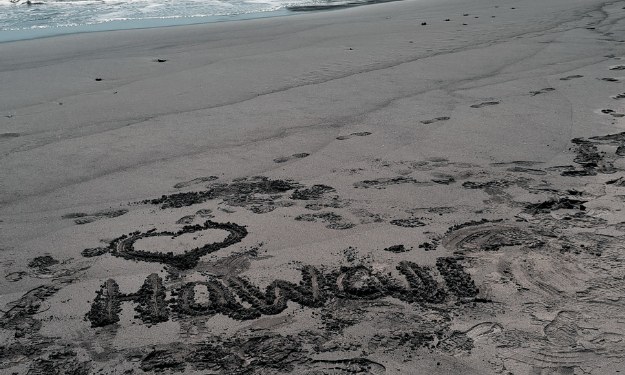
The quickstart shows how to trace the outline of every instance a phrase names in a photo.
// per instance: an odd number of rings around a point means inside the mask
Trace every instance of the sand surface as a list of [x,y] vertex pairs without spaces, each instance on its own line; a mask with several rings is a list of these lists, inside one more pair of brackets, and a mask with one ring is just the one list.
[[625,372],[625,35],[625,1],[579,0],[417,0],[277,18],[168,28],[85,34],[0,44],[0,373],[15,374],[487,374],[613,374]]

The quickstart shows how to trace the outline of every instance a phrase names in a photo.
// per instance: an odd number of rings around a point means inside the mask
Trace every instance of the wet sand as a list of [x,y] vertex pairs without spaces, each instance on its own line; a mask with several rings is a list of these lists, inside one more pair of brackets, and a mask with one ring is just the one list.
[[625,213],[625,1],[546,1],[426,0],[398,2],[277,18],[179,27],[84,34],[0,44],[0,288],[0,372],[23,374],[284,374],[582,374],[612,374],[625,369]]

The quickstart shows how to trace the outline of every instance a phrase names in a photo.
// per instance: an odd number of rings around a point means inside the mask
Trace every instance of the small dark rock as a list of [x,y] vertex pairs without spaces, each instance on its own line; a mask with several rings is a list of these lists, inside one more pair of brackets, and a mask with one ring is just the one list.
[[402,244],[398,245],[394,245],[386,248],[383,250],[386,251],[396,253],[401,253],[406,252],[411,250],[409,249],[408,249]]

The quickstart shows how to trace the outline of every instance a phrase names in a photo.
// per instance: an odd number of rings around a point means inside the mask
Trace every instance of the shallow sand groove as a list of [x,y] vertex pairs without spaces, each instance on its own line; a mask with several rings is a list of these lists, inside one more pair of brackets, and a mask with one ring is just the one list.
[[621,87],[625,49],[625,1],[511,0],[426,0],[400,2],[290,17],[175,28],[82,35],[0,44],[0,165],[4,173],[0,183],[0,372],[12,374],[507,374],[614,374],[625,369],[625,172],[625,125]]

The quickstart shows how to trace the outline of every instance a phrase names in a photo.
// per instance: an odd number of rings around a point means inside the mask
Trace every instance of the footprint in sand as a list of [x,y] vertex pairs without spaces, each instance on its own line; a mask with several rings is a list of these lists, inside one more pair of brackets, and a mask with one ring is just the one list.
[[90,213],[72,213],[66,214],[61,217],[64,219],[73,219],[75,224],[79,225],[88,224],[93,222],[97,220],[108,218],[115,218],[126,214],[129,211],[126,209],[108,209],[104,210],[89,214]]
[[212,218],[216,217],[212,214],[212,210],[210,209],[201,209],[197,211],[196,214],[197,215],[203,218]]
[[445,121],[450,120],[450,117],[446,116],[442,116],[444,117],[439,117],[428,120],[421,121],[422,124],[430,124],[442,121]]
[[621,93],[621,94],[616,95],[611,98],[615,99],[625,99],[625,93]]
[[530,93],[533,97],[534,96],[542,94],[549,92],[555,91],[555,88],[549,87],[548,88],[544,88],[540,90],[534,91],[530,91]]
[[200,177],[190,180],[178,183],[173,186],[175,189],[179,189],[191,186],[197,184],[199,184],[216,180],[219,178],[216,176],[207,176],[205,177]]
[[362,136],[368,136],[372,134],[371,132],[356,132],[348,135],[340,136],[335,139],[340,140],[346,140],[351,138],[355,136],[361,137]]
[[285,156],[279,157],[273,160],[276,163],[282,163],[295,159],[299,159],[307,157],[311,154],[307,153],[297,153],[290,156]]
[[0,133],[0,138],[15,138],[20,136],[20,133]]
[[477,104],[472,105],[469,107],[474,108],[480,108],[488,106],[492,106],[500,104],[500,102],[498,101],[486,101],[488,102],[484,102]]
[[536,161],[516,160],[518,161],[490,163],[492,164],[490,165],[497,166],[505,166],[512,165],[523,166],[528,167],[543,163],[544,162]]
[[608,82],[619,82],[619,80],[615,78],[607,77],[605,78],[600,78],[600,80]]
[[175,222],[177,223],[175,224],[181,224],[188,225],[192,224],[195,219],[195,216],[193,215],[186,215],[188,216],[184,216]]
[[513,167],[509,168],[506,170],[511,172],[518,173],[525,173],[533,175],[545,175],[548,173],[544,171],[539,169],[526,168],[518,166]]
[[570,80],[585,77],[582,75],[569,75],[571,76],[567,76],[559,79],[562,81],[566,81]]
[[614,110],[608,109],[605,109],[601,110],[601,113],[610,115],[614,117],[621,118],[621,117],[625,117],[625,114],[615,112]]
[[438,184],[444,185],[448,185],[453,183],[456,181],[454,177],[450,175],[442,174],[436,174],[435,179],[434,177],[431,181]]
[[399,219],[395,219],[390,221],[390,224],[393,225],[401,227],[410,228],[414,228],[419,227],[427,225],[421,221],[417,218],[411,217],[412,218]]
[[339,230],[352,229],[356,224],[344,220],[342,216],[337,214],[333,212],[319,212],[321,213],[303,214],[298,216],[293,219],[297,221],[310,222],[317,222],[319,221],[327,224],[326,227],[330,229]]
[[562,171],[560,175],[562,176],[569,177],[577,177],[596,176],[597,172],[591,169],[582,169],[580,170],[568,170]]
[[591,355],[596,355],[594,350],[590,350],[583,352],[576,350],[579,346],[578,342],[579,338],[583,336],[584,331],[577,323],[584,320],[580,312],[572,311],[560,311],[552,321],[543,327],[544,337],[536,346],[530,349],[523,355],[519,355],[519,358],[523,357],[522,361],[532,366],[531,374],[544,374],[548,373],[557,374],[570,374],[577,373],[576,369],[581,369]]

